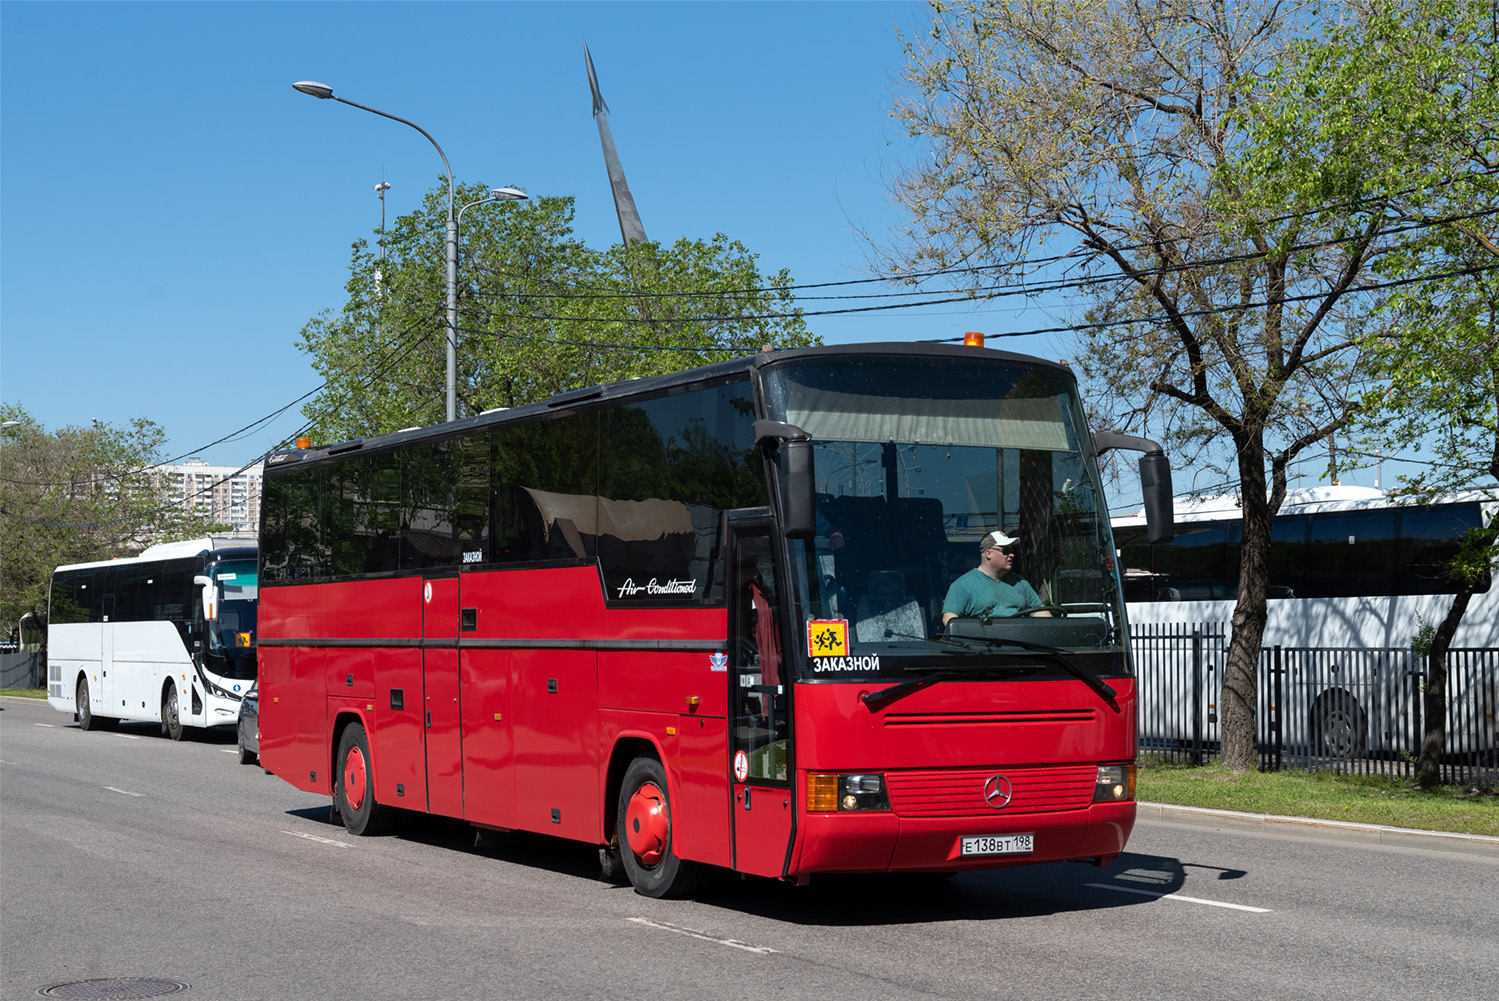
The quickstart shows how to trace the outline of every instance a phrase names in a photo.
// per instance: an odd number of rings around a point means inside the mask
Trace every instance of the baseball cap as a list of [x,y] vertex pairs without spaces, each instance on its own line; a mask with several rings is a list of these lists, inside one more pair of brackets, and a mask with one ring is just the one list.
[[985,535],[980,543],[980,551],[996,547],[1003,548],[1016,544],[1019,540],[1008,536],[1001,531],[994,531]]

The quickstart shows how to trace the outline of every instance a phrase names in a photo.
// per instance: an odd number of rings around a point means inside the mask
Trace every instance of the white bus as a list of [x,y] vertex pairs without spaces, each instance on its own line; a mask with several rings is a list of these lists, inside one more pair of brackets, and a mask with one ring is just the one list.
[[258,599],[258,553],[256,547],[231,540],[202,539],[154,546],[133,558],[57,567],[52,579],[48,624],[48,701],[55,709],[74,714],[83,731],[112,726],[119,721],[159,721],[165,736],[180,740],[186,727],[235,727],[241,702],[256,677],[256,623]]
[[[1262,647],[1267,668],[1277,646],[1285,656],[1279,703],[1262,672],[1261,713],[1278,715],[1283,740],[1338,757],[1370,751],[1413,751],[1419,747],[1420,691],[1426,665],[1409,652],[1421,627],[1439,625],[1451,605],[1454,587],[1444,570],[1465,532],[1491,523],[1496,504],[1475,495],[1450,498],[1425,506],[1393,501],[1377,489],[1334,486],[1290,491],[1272,526],[1267,618]],[[1113,525],[1130,626],[1140,636],[1186,635],[1194,626],[1213,636],[1228,636],[1238,588],[1242,515],[1235,496],[1177,502],[1175,541],[1151,547],[1145,540],[1144,516],[1114,518]],[[1449,660],[1449,747],[1456,751],[1495,748],[1496,661],[1499,648],[1499,591],[1486,579],[1471,601],[1451,646],[1462,653]],[[1180,681],[1149,685],[1150,663],[1141,663],[1141,737],[1182,738],[1184,728],[1199,736],[1215,723],[1221,663],[1207,667],[1219,673],[1198,682],[1203,695],[1197,718],[1157,703],[1181,701]]]

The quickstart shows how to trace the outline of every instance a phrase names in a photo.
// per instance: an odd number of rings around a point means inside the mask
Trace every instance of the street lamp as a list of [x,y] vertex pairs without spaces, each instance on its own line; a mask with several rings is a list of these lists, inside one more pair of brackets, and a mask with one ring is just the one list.
[[457,270],[458,248],[453,175],[446,156],[441,147],[431,135],[415,123],[395,115],[335,96],[330,86],[314,81],[301,81],[293,84],[294,89],[322,100],[331,99],[404,124],[421,133],[436,149],[443,161],[448,178],[447,259],[447,333],[446,356],[446,421],[450,422],[456,419],[456,352],[457,330]]
[[515,188],[505,187],[492,189],[489,196],[465,204],[459,208],[457,215],[460,226],[463,212],[472,207],[478,205],[501,201],[516,200],[528,200],[528,194]]

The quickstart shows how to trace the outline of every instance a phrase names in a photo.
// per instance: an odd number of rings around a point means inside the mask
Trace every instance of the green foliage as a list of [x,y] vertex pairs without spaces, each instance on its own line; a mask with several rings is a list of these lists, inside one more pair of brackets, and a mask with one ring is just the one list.
[[[572,233],[573,200],[562,196],[474,205],[490,192],[482,185],[460,185],[456,201],[461,207],[457,395],[459,416],[532,402],[565,391],[622,379],[669,372],[757,351],[765,344],[787,348],[814,342],[794,305],[790,273],[761,274],[754,253],[721,234],[709,239],[614,246],[603,252],[588,247]],[[317,440],[327,442],[442,422],[445,409],[446,185],[427,193],[421,210],[397,218],[385,235],[385,256],[363,239],[353,245],[345,306],[311,320],[301,331],[301,347],[328,385],[304,410]]]
[[0,405],[0,421],[19,421],[19,426],[0,431],[0,586],[0,625],[6,635],[27,611],[46,612],[51,573],[59,565],[134,555],[148,544],[199,537],[224,528],[180,507],[160,507],[150,467],[162,461],[163,430],[153,422],[139,417],[124,427],[100,422],[88,428],[70,426],[49,432],[18,405]]

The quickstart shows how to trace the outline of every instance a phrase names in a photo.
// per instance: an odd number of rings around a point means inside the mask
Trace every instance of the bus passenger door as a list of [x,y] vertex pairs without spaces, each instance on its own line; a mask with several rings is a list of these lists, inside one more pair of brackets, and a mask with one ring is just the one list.
[[794,804],[790,779],[791,758],[788,716],[790,685],[779,621],[780,587],[771,550],[768,516],[747,519],[731,518],[728,560],[729,599],[730,751],[734,868],[741,872],[776,877],[783,874],[793,829]]
[[457,576],[425,579],[423,587],[423,628],[424,724],[428,811],[435,814],[460,818],[464,816],[459,690],[459,580]]

